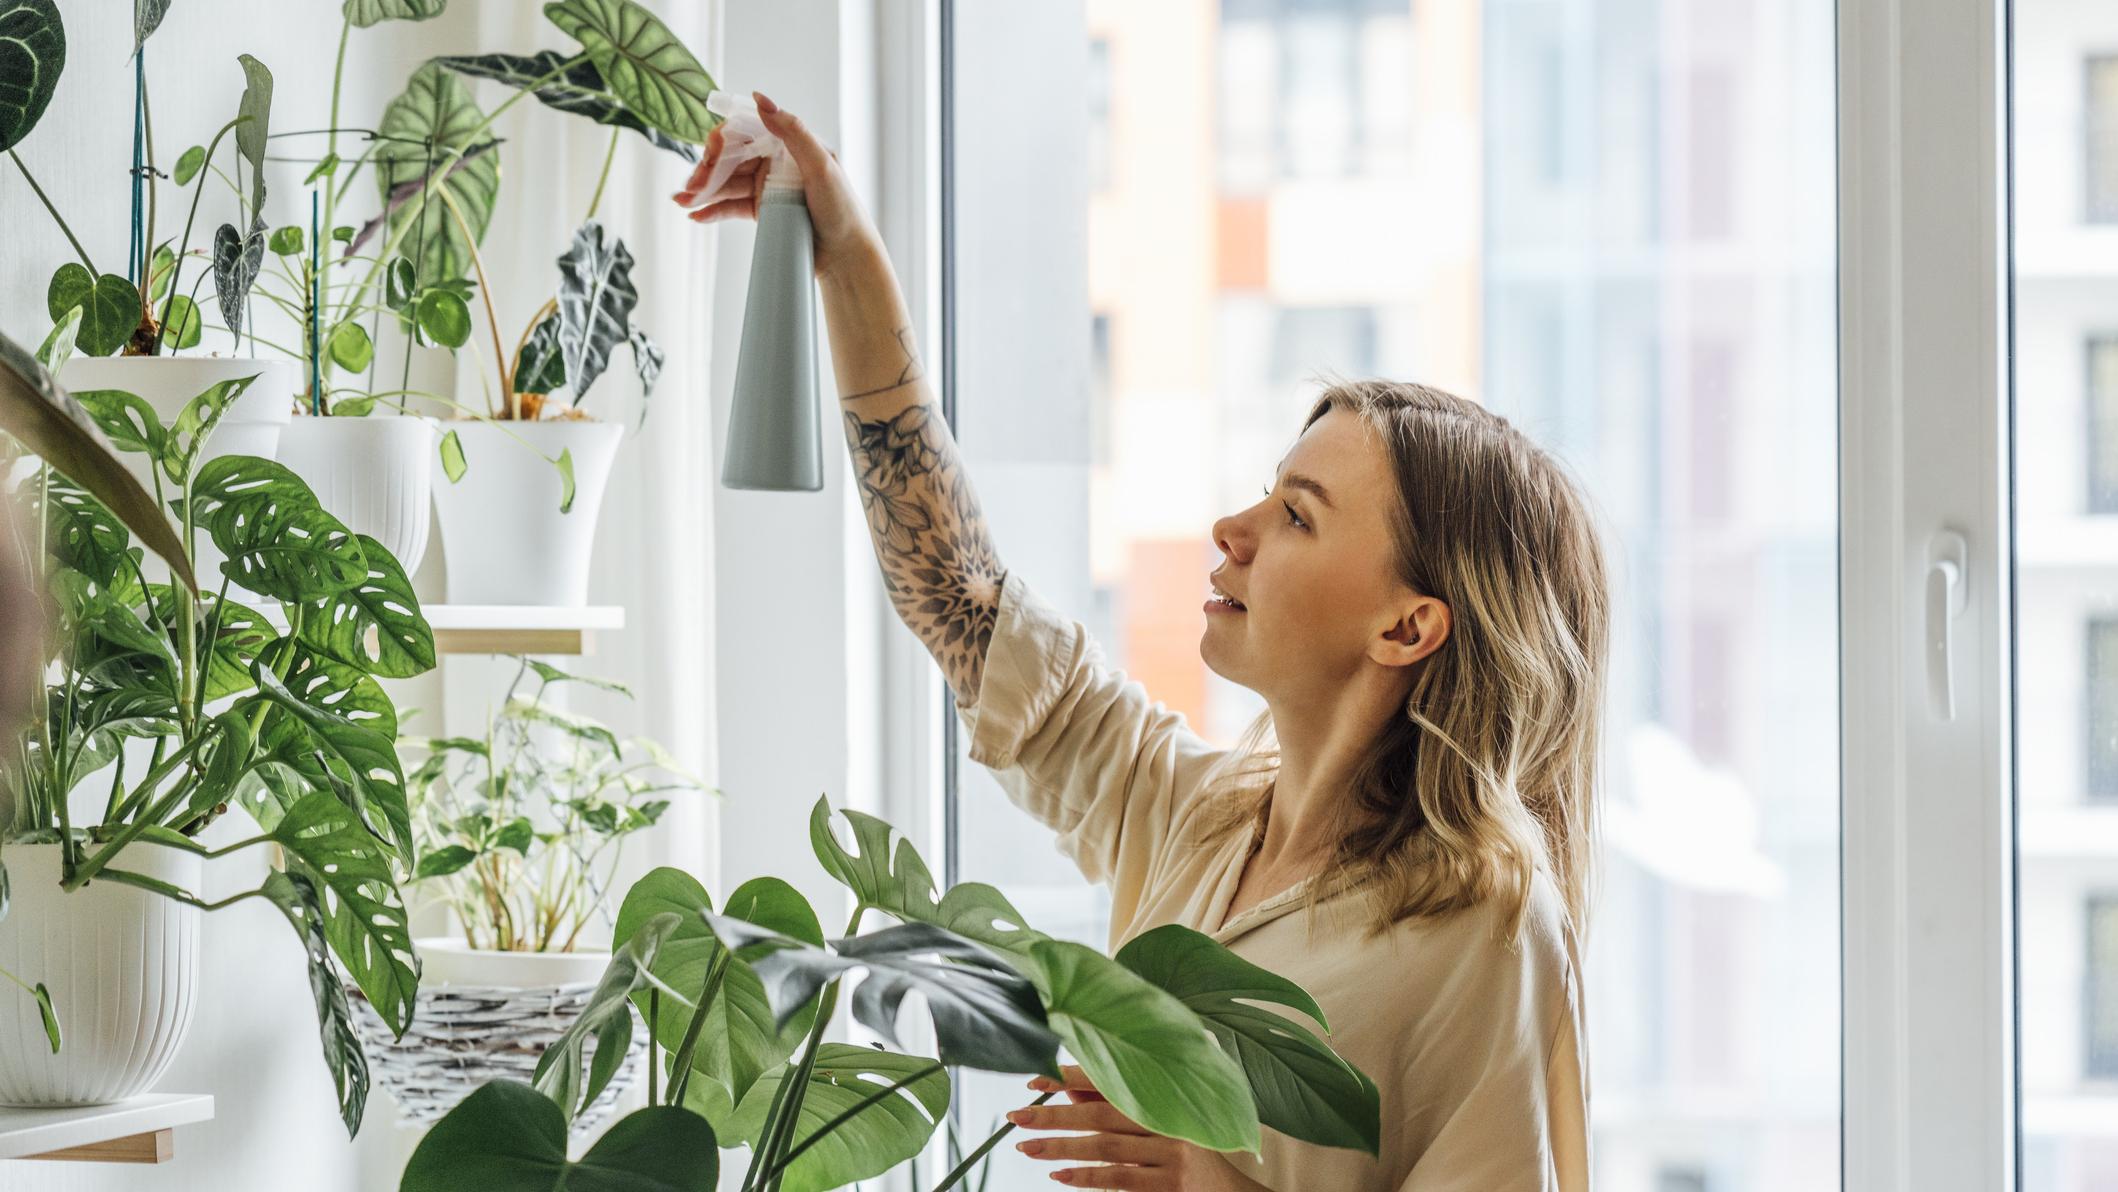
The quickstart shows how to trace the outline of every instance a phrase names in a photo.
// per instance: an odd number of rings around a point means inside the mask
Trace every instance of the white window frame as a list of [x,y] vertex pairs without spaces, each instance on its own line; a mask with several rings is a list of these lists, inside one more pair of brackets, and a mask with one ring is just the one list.
[[[1989,1192],[2016,1187],[2017,1153],[2008,346],[2007,0],[1838,0],[1838,83],[1842,720],[1843,1186],[1874,1192]],[[932,365],[942,361],[937,0],[876,4],[879,213]],[[940,722],[947,698],[928,655],[882,606],[882,807],[931,858],[942,855]],[[1928,633],[1930,557],[1943,530],[1962,536],[1964,606],[1939,639]],[[1933,686],[1941,640],[1953,665],[1954,717],[1937,714]]]

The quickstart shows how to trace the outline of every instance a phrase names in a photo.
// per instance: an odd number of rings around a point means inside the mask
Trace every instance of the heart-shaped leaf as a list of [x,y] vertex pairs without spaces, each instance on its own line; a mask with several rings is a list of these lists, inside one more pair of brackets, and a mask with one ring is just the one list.
[[[823,1192],[881,1176],[919,1154],[948,1112],[952,1092],[946,1070],[931,1059],[839,1043],[824,1043],[819,1047],[792,1134],[792,1145],[799,1146],[831,1122],[837,1125],[788,1164],[778,1185],[782,1192]],[[772,1101],[792,1067],[781,1065],[756,1084],[733,1115],[731,1130],[753,1149],[760,1144]],[[902,1089],[879,1098],[875,1095],[902,1081]],[[857,1114],[840,1122],[838,1118],[864,1104]]]
[[1126,943],[1115,959],[1195,1012],[1246,1075],[1262,1124],[1316,1145],[1359,1149],[1377,1155],[1380,1142],[1380,1104],[1377,1086],[1296,1020],[1266,1008],[1262,1003],[1282,1005],[1304,1014],[1328,1030],[1323,1011],[1301,986],[1247,961],[1202,933],[1173,923],[1147,932]]
[[301,622],[301,639],[330,657],[374,675],[401,679],[424,673],[436,665],[436,649],[432,629],[422,615],[418,599],[399,561],[379,542],[364,534],[356,537],[366,568],[366,576],[357,584],[310,603]]
[[123,347],[140,321],[142,304],[138,289],[126,278],[109,273],[94,278],[85,267],[70,261],[58,268],[47,285],[47,311],[55,321],[64,318],[69,310],[79,306],[83,316],[76,340],[78,349],[87,356],[107,356]]
[[[697,880],[680,870],[664,867],[646,874],[629,889],[620,908],[613,938],[622,942],[663,913],[676,913],[681,919],[662,945],[651,971],[666,988],[651,1011],[646,990],[634,993],[634,1004],[644,1020],[656,1012],[655,1037],[672,1056],[680,1050],[712,965],[726,952],[700,913],[712,909],[711,899]],[[813,1024],[814,1006],[804,1008],[783,1029],[778,1027],[761,982],[747,966],[738,964],[726,968],[718,995],[709,1006],[692,1054],[693,1084],[706,1079],[718,1084],[728,1105],[741,1100],[761,1076],[789,1058]],[[728,898],[727,914],[819,947],[824,942],[821,927],[807,901],[787,883],[775,878],[758,878],[739,886]]]
[[578,41],[599,70],[609,90],[648,125],[681,140],[702,144],[719,120],[707,109],[706,100],[717,84],[689,50],[652,13],[632,0],[562,0],[544,6],[545,17]]
[[271,668],[260,663],[253,671],[259,693],[235,705],[248,713],[261,701],[293,713],[276,723],[307,730],[301,733],[268,725],[262,742],[271,760],[286,765],[314,789],[330,792],[358,816],[372,834],[390,843],[408,865],[416,854],[401,768],[392,738],[333,713],[313,707],[291,691]]
[[249,590],[294,604],[319,601],[364,583],[370,570],[358,540],[318,504],[312,492],[293,472],[274,462],[256,457],[231,455],[218,457],[200,469],[193,485],[194,519],[207,528],[216,546],[227,556],[222,570],[233,582]]
[[614,237],[606,244],[602,224],[588,219],[576,232],[569,251],[557,259],[561,279],[558,295],[559,341],[564,360],[566,379],[577,406],[608,366],[616,345],[627,342],[631,332],[630,317],[639,297],[630,275],[634,260],[622,240]]
[[366,28],[387,20],[423,21],[439,15],[446,9],[447,0],[344,0],[343,13],[345,19],[356,27]]
[[136,53],[159,27],[167,13],[172,0],[134,0],[135,48]]
[[245,324],[245,314],[250,291],[262,267],[266,245],[266,235],[262,218],[254,218],[250,233],[245,237],[231,224],[222,224],[215,232],[212,271],[213,283],[224,324],[239,339]]
[[326,1064],[333,1076],[339,1110],[350,1137],[357,1135],[369,1086],[369,1076],[364,1052],[352,1023],[350,1007],[331,959],[322,899],[313,882],[301,873],[272,872],[260,889],[280,909],[303,942]]
[[11,150],[21,143],[38,122],[50,103],[65,63],[66,39],[59,11],[53,0],[7,0],[0,4],[0,152]]
[[[570,1120],[596,1099],[621,1065],[631,1044],[633,1024],[630,996],[645,985],[661,945],[678,926],[681,915],[660,913],[639,927],[614,954],[587,1003],[559,1039],[548,1046],[540,1058],[533,1077],[534,1088],[552,1099]],[[581,1071],[590,1037],[594,1038],[594,1053],[585,1082]]]
[[407,1163],[398,1192],[676,1192],[712,1192],[718,1182],[718,1144],[712,1129],[700,1116],[677,1106],[640,1109],[617,1122],[577,1161],[568,1160],[568,1119],[550,1100],[526,1085],[496,1080],[471,1093],[427,1132]]
[[30,354],[0,334],[0,427],[27,449],[73,480],[116,516],[140,540],[168,562],[173,570],[194,592],[197,586],[188,558],[173,526],[154,498],[117,458],[115,447],[87,406],[66,394]]
[[287,852],[292,866],[332,897],[325,901],[325,932],[330,946],[386,1024],[400,1037],[410,1024],[419,976],[404,900],[394,884],[390,856],[345,806],[327,793],[306,796],[288,810],[269,835]]
[[624,128],[637,132],[657,148],[674,153],[690,163],[697,160],[697,149],[690,143],[667,135],[647,124],[610,89],[593,59],[573,58],[548,49],[530,56],[499,53],[473,56],[438,57],[433,61],[467,76],[490,79],[521,89],[545,79],[532,94],[549,107],[585,117],[604,125]]
[[832,809],[827,798],[820,798],[811,811],[810,831],[813,850],[826,871],[852,891],[863,907],[882,911],[902,921],[930,923],[983,944],[1012,953],[1024,953],[1029,946],[1048,937],[1029,928],[1023,917],[996,888],[980,883],[964,883],[951,888],[946,896],[937,897],[931,872],[908,840],[897,838],[893,857],[894,828],[884,820],[848,809],[840,812],[852,830],[856,849],[850,851],[838,841],[831,828]]
[[[455,203],[472,235],[481,241],[491,218],[501,178],[498,151],[468,152],[485,118],[460,80],[444,68],[430,63],[414,73],[405,91],[386,107],[379,129],[382,139],[374,154],[379,193],[386,203],[400,204],[389,213],[389,228],[399,248],[414,260],[421,282],[429,286],[464,277],[472,267],[472,245],[441,200],[420,194],[423,188],[438,187]],[[395,188],[409,182],[422,184],[400,198]]]
[[1132,1120],[1151,1131],[1221,1151],[1257,1151],[1261,1137],[1257,1112],[1244,1071],[1216,1044],[1200,1017],[1167,993],[1095,950],[1069,941],[1044,940],[1027,949],[1049,1021],[1101,1093]]
[[[249,211],[257,228],[262,229],[266,190],[264,169],[268,146],[270,116],[274,86],[273,76],[264,64],[249,54],[240,54],[238,60],[246,77],[246,86],[238,107],[238,123],[234,130],[238,151],[251,168]],[[238,325],[231,320],[230,327]]]
[[1058,1038],[1046,1023],[1035,989],[1004,961],[976,943],[927,923],[905,924],[815,947],[737,919],[701,912],[718,937],[757,974],[779,1021],[785,1023],[829,983],[859,969],[867,975],[853,991],[854,1018],[894,1042],[903,997],[915,991],[923,996],[933,1020],[940,1058],[947,1064],[1001,1072],[1040,1073],[1056,1077]]

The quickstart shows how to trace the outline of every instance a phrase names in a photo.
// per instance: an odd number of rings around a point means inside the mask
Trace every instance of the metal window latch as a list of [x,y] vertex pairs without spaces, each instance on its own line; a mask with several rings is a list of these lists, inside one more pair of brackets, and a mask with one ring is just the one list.
[[1930,705],[1937,718],[1946,721],[1956,718],[1953,631],[1956,619],[1968,609],[1967,541],[1960,532],[1943,528],[1929,539],[1926,570],[1925,633]]

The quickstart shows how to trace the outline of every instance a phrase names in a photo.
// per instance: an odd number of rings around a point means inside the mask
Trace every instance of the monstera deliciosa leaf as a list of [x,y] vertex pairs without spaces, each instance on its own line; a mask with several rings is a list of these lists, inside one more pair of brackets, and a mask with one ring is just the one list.
[[0,334],[0,428],[95,498],[148,547],[168,561],[173,571],[195,592],[197,585],[180,539],[153,497],[118,459],[115,447],[84,406],[66,393],[30,353]]
[[66,41],[61,15],[53,0],[0,0],[0,153],[13,149],[32,131],[50,103],[65,63]]
[[670,136],[644,122],[609,86],[594,61],[584,57],[569,57],[548,49],[529,56],[500,53],[472,56],[442,56],[432,61],[468,76],[493,80],[520,89],[535,86],[534,97],[549,107],[593,120],[599,124],[631,130],[645,137],[654,147],[676,154],[689,163],[697,160],[697,150],[691,143]]
[[[779,1026],[760,980],[746,965],[726,963],[727,953],[701,914],[713,908],[704,886],[681,870],[663,866],[642,877],[628,891],[619,911],[613,938],[622,943],[663,913],[677,913],[679,922],[663,942],[651,968],[655,978],[666,989],[652,1000],[646,990],[635,991],[633,1002],[644,1021],[652,1014],[651,1027],[660,1044],[674,1055],[681,1049],[712,967],[725,964],[718,994],[710,1001],[692,1053],[693,1087],[708,1080],[721,1090],[720,1101],[729,1107],[743,1100],[762,1075],[789,1059],[813,1023],[815,1006],[805,1006],[783,1027]],[[793,887],[776,878],[760,878],[744,883],[728,896],[725,913],[819,948],[825,939],[813,909]]]
[[706,107],[706,99],[717,85],[695,56],[650,12],[632,0],[561,0],[544,6],[545,17],[580,42],[613,93],[647,124],[681,140],[703,144],[718,120]]
[[495,1080],[474,1091],[429,1130],[406,1165],[398,1192],[706,1192],[713,1192],[718,1183],[718,1142],[710,1125],[689,1110],[672,1106],[649,1107],[626,1116],[610,1128],[578,1161],[568,1159],[568,1118],[551,1100],[526,1085]]
[[570,250],[558,259],[561,282],[558,295],[559,340],[568,384],[577,404],[607,368],[614,348],[631,337],[630,317],[639,297],[631,276],[634,258],[621,239],[612,236],[606,245],[603,226],[591,218],[576,231]]
[[[463,82],[445,68],[430,63],[414,73],[405,91],[386,107],[379,130],[382,139],[374,154],[380,196],[388,203],[399,185],[438,175],[426,185],[439,188],[461,213],[472,237],[481,242],[491,219],[499,187],[500,162],[497,150],[468,154],[485,119]],[[400,250],[414,262],[420,283],[430,287],[465,277],[471,268],[475,242],[467,239],[441,198],[427,194],[389,213],[389,229]],[[461,156],[460,168],[450,168]]]
[[[951,1090],[945,1067],[933,1060],[840,1043],[820,1044],[792,1135],[806,1141],[828,1124],[833,1130],[792,1160],[777,1186],[784,1192],[826,1192],[882,1175],[920,1153],[949,1109]],[[729,1132],[754,1149],[760,1144],[771,1104],[792,1069],[783,1065],[758,1082],[734,1113]]]
[[932,874],[909,841],[897,837],[894,853],[891,844],[895,831],[886,821],[849,809],[840,812],[852,829],[855,849],[849,850],[832,834],[830,802],[821,798],[812,810],[810,829],[813,850],[828,873],[851,890],[864,908],[879,910],[901,920],[931,923],[991,947],[1018,954],[1048,937],[1029,928],[1023,917],[994,886],[966,882],[950,889],[946,896],[936,896]]
[[[632,1042],[633,1020],[629,999],[647,983],[659,949],[679,924],[679,914],[656,914],[617,949],[576,1020],[542,1054],[533,1076],[534,1087],[559,1106],[569,1121],[593,1102],[620,1068]],[[582,1071],[587,1045],[592,1037],[596,1048],[585,1078]]]
[[1301,1140],[1325,1146],[1353,1148],[1377,1154],[1380,1140],[1379,1090],[1363,1073],[1342,1059],[1299,1022],[1266,1008],[1267,1004],[1289,1007],[1328,1029],[1323,1011],[1301,986],[1249,962],[1196,930],[1172,924],[1146,932],[1124,945],[1115,959],[1189,1008],[1203,1020],[1221,1046],[1241,1067],[1255,1096],[1261,1123]]

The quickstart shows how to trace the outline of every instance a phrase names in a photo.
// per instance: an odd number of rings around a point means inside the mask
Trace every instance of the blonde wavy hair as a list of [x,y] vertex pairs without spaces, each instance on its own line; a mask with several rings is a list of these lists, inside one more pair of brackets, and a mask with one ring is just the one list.
[[[1379,932],[1406,918],[1439,915],[1499,898],[1508,939],[1520,933],[1535,871],[1547,870],[1561,894],[1571,929],[1584,935],[1594,875],[1601,720],[1606,681],[1609,606],[1603,550],[1586,500],[1562,466],[1505,419],[1468,400],[1425,385],[1370,380],[1334,383],[1319,396],[1302,429],[1335,408],[1359,417],[1387,450],[1397,487],[1392,519],[1397,575],[1414,591],[1439,598],[1451,609],[1451,632],[1441,647],[1414,666],[1409,699],[1361,758],[1352,776],[1342,838],[1310,896],[1312,906],[1353,887],[1364,889],[1370,929]],[[1279,758],[1269,711],[1252,722],[1209,782],[1208,837],[1248,825],[1261,834]]]

